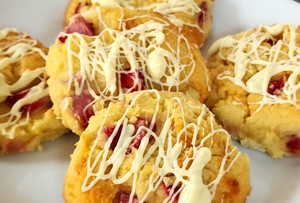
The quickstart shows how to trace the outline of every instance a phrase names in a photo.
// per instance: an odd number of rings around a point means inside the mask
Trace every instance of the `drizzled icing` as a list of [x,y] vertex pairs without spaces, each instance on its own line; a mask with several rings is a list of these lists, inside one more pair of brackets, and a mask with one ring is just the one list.
[[[194,15],[201,12],[201,10],[194,0],[159,0],[155,3],[153,2],[148,5],[144,5],[140,6],[134,5],[134,2],[129,0],[104,0],[106,1],[98,0],[92,0],[92,4],[98,3],[99,5],[111,7],[124,7],[133,10],[137,10],[154,11],[162,14],[166,16],[174,25],[179,26],[187,25],[190,26],[195,27],[200,30],[198,31],[204,32],[199,27],[191,23],[185,22],[174,15],[174,13],[179,12],[185,13],[185,14],[193,16]],[[143,3],[146,4],[148,3]]]
[[[87,163],[87,174],[82,187],[83,192],[88,191],[100,180],[110,179],[115,184],[122,184],[128,181],[132,177],[132,189],[129,202],[132,202],[134,195],[136,194],[138,173],[141,169],[148,161],[153,162],[153,171],[148,180],[148,185],[145,185],[147,190],[143,197],[139,197],[139,202],[144,202],[150,193],[155,191],[162,182],[165,177],[171,174],[176,178],[173,184],[169,197],[161,201],[165,203],[172,202],[176,195],[179,195],[179,203],[186,203],[211,202],[215,194],[215,191],[220,180],[226,172],[228,172],[241,153],[235,147],[229,151],[230,136],[224,129],[214,129],[214,116],[204,105],[195,106],[186,102],[184,98],[175,97],[171,99],[166,111],[167,118],[163,123],[162,130],[157,134],[152,130],[158,119],[159,113],[162,110],[160,105],[162,102],[161,96],[157,90],[147,90],[138,93],[131,102],[115,125],[115,129],[101,149],[99,149],[99,139],[104,136],[103,132],[108,115],[114,110],[111,104],[108,107],[106,113],[98,131],[98,135],[95,140],[91,148]],[[225,147],[225,154],[222,160],[220,168],[216,178],[206,186],[203,182],[202,175],[202,171],[206,164],[210,161],[212,154],[210,148],[203,146],[205,142],[209,140],[211,148],[213,142],[213,138],[216,133],[221,133],[227,137]],[[135,134],[134,126],[130,122],[128,114],[138,101],[143,99],[143,94],[152,93],[155,103],[149,103],[149,109],[144,109],[145,113],[152,122],[148,128],[144,126],[140,127]],[[146,130],[146,135],[141,141],[140,145],[134,152],[134,157],[131,163],[130,169],[124,174],[120,176],[121,167],[125,160],[126,152],[132,141],[138,134],[142,130]],[[184,106],[201,112],[196,119],[196,123],[190,123],[185,119]],[[183,118],[182,127],[175,136],[173,126],[175,117]],[[121,127],[122,131],[118,141],[113,151],[110,150],[111,143]],[[209,119],[210,125],[208,135],[204,135],[203,118]],[[187,147],[186,142],[188,129],[193,129],[191,144]],[[186,154],[186,158],[182,161],[182,165],[178,164],[178,160],[182,158],[182,153]],[[226,163],[232,154],[234,157],[231,163]],[[156,156],[155,161],[150,161],[151,156]],[[153,137],[154,142],[149,143],[150,137]],[[199,136],[205,136],[200,142]],[[155,109],[154,113],[152,109]]]
[[[103,29],[97,36],[89,37],[88,39],[84,36],[77,33],[65,34],[68,38],[65,42],[67,49],[69,73],[69,79],[68,86],[69,90],[74,86],[77,96],[86,88],[89,92],[96,100],[109,101],[116,101],[122,98],[126,94],[133,91],[134,87],[139,83],[138,78],[134,79],[134,85],[126,90],[122,89],[122,85],[120,80],[121,74],[127,74],[139,71],[142,73],[145,81],[146,89],[151,89],[160,86],[160,88],[169,91],[179,91],[180,85],[187,83],[195,70],[196,64],[193,54],[193,50],[185,36],[178,34],[176,40],[176,47],[165,40],[166,34],[175,32],[168,29],[168,23],[159,18],[148,15],[139,16],[125,19],[119,18],[119,26],[122,31],[112,29],[107,26],[102,19],[100,8],[96,7],[93,11],[97,13],[100,25]],[[126,23],[137,18],[151,18],[146,22],[130,29],[126,29]],[[102,76],[101,82],[105,82],[105,88],[95,83],[92,89],[92,82],[99,78],[99,75]],[[74,73],[74,60],[78,60],[80,64],[80,71]],[[187,48],[187,53],[183,54],[180,49],[181,43],[184,43]],[[75,74],[80,74],[81,78],[80,82],[74,79]],[[105,42],[112,39],[112,43]],[[124,61],[128,62],[128,65],[124,65]],[[119,12],[124,13],[121,7]]]
[[[298,26],[291,24],[279,24],[272,26],[260,26],[256,29],[252,31],[246,31],[241,37],[237,38],[233,36],[228,36],[217,41],[213,44],[209,50],[209,56],[220,50],[219,54],[220,58],[234,63],[234,70],[233,75],[228,71],[219,74],[217,78],[218,80],[228,79],[248,92],[262,95],[262,100],[255,103],[260,105],[256,112],[262,108],[265,104],[288,103],[300,108],[299,102],[299,95],[297,98],[297,93],[300,87],[299,79],[300,73],[300,68],[299,64],[300,60],[300,47],[296,43],[296,39],[300,37],[298,32],[296,30]],[[278,74],[289,75],[279,96],[270,94],[267,92],[268,86],[273,76],[278,75]],[[249,66],[261,65],[263,68],[255,73],[250,73]],[[262,44],[268,42],[269,39],[276,43],[270,47]],[[227,54],[221,51],[224,48],[231,48],[231,52]],[[251,77],[244,83],[245,76],[251,74]]]
[[[33,70],[26,69],[21,76],[16,82],[12,84],[7,82],[5,75],[3,74],[3,70],[9,65],[17,62],[21,60],[24,56],[37,52],[42,57],[46,60],[46,54],[40,49],[34,46],[38,43],[34,40],[26,38],[29,37],[25,34],[11,35],[7,35],[11,32],[18,33],[18,31],[14,29],[5,29],[0,31],[0,87],[1,85],[0,96],[0,102],[3,102],[10,96],[14,93],[23,90],[32,82],[37,79],[40,79],[39,83],[31,88],[25,96],[17,101],[11,108],[9,112],[3,113],[0,117],[2,121],[0,124],[1,134],[8,137],[8,138],[13,139],[15,135],[14,132],[18,127],[28,124],[29,114],[25,115],[26,118],[21,121],[22,114],[21,109],[24,105],[32,103],[48,95],[48,88],[46,88],[46,72],[45,67],[38,68]],[[5,42],[1,42],[1,41],[5,39]]]

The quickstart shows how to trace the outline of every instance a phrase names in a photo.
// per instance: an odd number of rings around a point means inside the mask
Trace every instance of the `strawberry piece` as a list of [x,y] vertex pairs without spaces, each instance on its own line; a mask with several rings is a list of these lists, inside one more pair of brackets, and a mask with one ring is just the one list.
[[201,11],[198,18],[198,24],[200,28],[203,28],[204,19],[207,17],[206,14],[208,10],[207,5],[207,4],[208,3],[204,2],[199,6],[201,10]]
[[270,39],[265,39],[263,42],[267,43],[272,46],[274,46],[277,42],[277,40],[269,38]]
[[[131,153],[133,147],[135,148],[139,148],[141,141],[145,136],[147,133],[148,132],[144,129],[142,129],[127,149],[126,154]],[[150,122],[147,120],[143,119],[139,119],[136,123],[133,124],[135,128],[135,133],[134,131],[133,136],[138,130],[141,126],[146,126],[144,127],[149,128],[150,126]],[[122,124],[116,133],[114,137],[110,146],[110,149],[114,150],[118,142],[121,135],[122,129],[123,127]],[[109,137],[112,135],[114,130],[115,130],[115,126],[108,126],[103,129],[103,132]],[[156,130],[156,126],[155,124],[152,130],[154,131]],[[150,137],[150,140],[154,138]]]
[[59,36],[58,40],[63,43],[65,43],[65,42],[67,38],[68,37],[64,35],[60,35],[62,36]]
[[[49,95],[46,96],[32,103],[28,104],[26,104],[20,108],[20,112],[24,115],[28,112],[32,112],[39,108],[42,105],[51,102]],[[8,97],[8,101],[13,105],[21,99],[22,99],[31,91],[29,90],[25,90],[18,92],[14,93],[10,96]]]
[[[92,23],[91,23],[86,20],[80,15],[79,15],[75,18],[76,19],[71,22],[70,23],[63,31],[64,33],[68,33],[68,34],[76,32],[80,34],[91,36],[93,36],[95,35],[95,31]],[[64,43],[68,36],[62,35],[57,39],[61,42]]]
[[[145,136],[147,134],[147,130],[146,129],[142,129],[130,145],[127,150],[127,154],[132,152],[132,148],[134,148],[138,149],[140,145],[141,141]],[[146,119],[140,119],[135,123],[134,124],[135,130],[134,135],[138,130],[139,128],[143,126],[149,129],[151,122]],[[155,124],[152,130],[155,132],[156,130],[156,126]],[[153,138],[152,135],[149,139],[150,142]]]
[[[130,194],[124,193],[123,192],[120,196],[120,203],[129,203],[130,198]],[[139,202],[136,196],[134,196],[133,199],[134,200],[130,203],[138,203]]]
[[136,72],[131,72],[126,74],[125,73],[121,73],[121,87],[125,89],[128,89],[133,87],[133,90],[131,91],[137,91],[139,86],[134,84],[137,77],[137,76]]
[[[76,14],[80,13],[80,11],[82,7],[82,2],[79,2],[74,11],[75,15]],[[83,5],[88,6],[92,5],[91,4],[87,2]]]
[[18,101],[23,98],[28,94],[30,90],[24,90],[22,91],[13,93],[12,95],[8,97],[8,99],[10,102],[10,103],[14,104]]
[[80,12],[81,8],[82,7],[81,2],[79,2],[76,7],[74,13],[77,14]]
[[15,153],[24,152],[26,151],[27,141],[12,140],[8,141],[5,145],[5,149],[3,150],[9,153]]
[[283,78],[282,76],[279,80],[275,80],[269,83],[267,91],[269,94],[279,96],[283,88],[285,83]]
[[291,153],[296,153],[294,154],[300,153],[300,138],[295,135],[291,135],[290,137],[290,141],[286,144],[286,146]]
[[[110,147],[110,149],[114,150],[119,140],[122,130],[123,127],[122,124],[116,133],[115,136],[112,141]],[[108,126],[103,129],[103,130],[105,134],[109,137],[112,135],[115,128],[115,126]]]
[[[143,73],[139,70],[134,72],[129,72],[130,71],[130,68],[126,68],[128,69],[124,69],[129,73],[121,73],[120,75],[121,81],[121,85],[123,92],[125,92],[129,89],[132,88],[131,92],[132,92],[140,90],[146,89],[145,85],[145,81]],[[136,79],[138,81],[135,83]]]
[[88,93],[83,93],[79,95],[73,95],[72,97],[73,101],[73,105],[72,112],[75,117],[78,121],[81,127],[86,128],[88,125],[90,117],[94,115],[94,111],[92,105],[90,105],[94,100],[94,98]]
[[[175,190],[174,188],[173,193],[171,193],[172,191],[172,186],[174,185],[169,185],[167,182],[163,181],[163,185],[166,193],[170,198],[170,199],[174,198],[171,196],[175,195],[180,188],[181,187],[175,187]],[[179,199],[179,195],[178,193],[172,202],[173,203],[177,203]]]
[[51,102],[50,96],[48,95],[38,100],[37,101],[30,104],[27,104],[22,107],[20,111],[24,114],[28,112],[28,111],[31,112],[32,112],[40,107],[41,105]]

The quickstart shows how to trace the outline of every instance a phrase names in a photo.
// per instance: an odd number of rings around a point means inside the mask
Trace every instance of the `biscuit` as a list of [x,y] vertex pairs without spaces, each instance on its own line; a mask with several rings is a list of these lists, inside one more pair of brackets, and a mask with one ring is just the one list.
[[210,112],[206,106],[188,96],[181,93],[152,90],[145,90],[126,95],[124,100],[114,103],[110,103],[108,107],[98,112],[91,118],[89,126],[82,134],[75,150],[71,157],[71,162],[65,177],[64,190],[65,203],[74,202],[86,203],[137,202],[157,203],[166,202],[176,202],[203,203],[207,202],[220,203],[244,203],[251,190],[249,168],[249,159],[247,155],[242,153],[232,144],[230,135],[215,122],[213,113]]
[[220,123],[231,133],[234,139],[240,140],[241,145],[266,152],[275,158],[280,158],[284,156],[292,156],[299,155],[300,151],[300,108],[300,99],[299,80],[300,68],[299,64],[300,42],[300,30],[299,26],[291,24],[277,24],[272,26],[268,26],[262,25],[252,30],[246,31],[233,36],[228,36],[217,41],[209,50],[210,54],[207,66],[213,82],[212,90],[206,102],[207,106],[212,109]]
[[186,0],[182,1],[160,0],[137,0],[131,1],[127,0],[119,1],[83,0],[71,0],[66,10],[65,25],[69,25],[69,20],[73,15],[84,12],[94,5],[97,4],[101,6],[116,7],[122,7],[133,10],[140,10],[150,12],[157,12],[163,15],[169,19],[175,26],[183,27],[189,31],[193,36],[193,40],[199,47],[203,44],[209,33],[211,29],[212,23],[212,12],[213,0]]
[[41,151],[41,142],[48,140],[52,140],[61,135],[67,131],[60,121],[56,119],[56,117],[53,112],[52,105],[48,92],[48,88],[46,84],[47,77],[46,74],[45,61],[47,57],[48,48],[45,47],[39,42],[30,38],[28,35],[21,33],[14,29],[5,29],[0,31],[0,82],[1,86],[0,95],[0,154],[31,151],[37,148]]
[[182,34],[184,30],[176,27],[159,14],[140,11],[134,11],[123,8],[97,7],[92,8],[82,15],[76,15],[71,22],[59,36],[56,44],[50,47],[47,63],[47,72],[50,76],[48,81],[50,95],[53,102],[56,115],[61,118],[65,126],[69,128],[79,136],[87,126],[89,118],[94,115],[94,112],[104,107],[111,101],[117,101],[129,92],[146,89],[154,89],[170,91],[179,91],[191,95],[202,102],[208,96],[208,87],[209,83],[204,60],[197,46],[190,43],[186,36]]

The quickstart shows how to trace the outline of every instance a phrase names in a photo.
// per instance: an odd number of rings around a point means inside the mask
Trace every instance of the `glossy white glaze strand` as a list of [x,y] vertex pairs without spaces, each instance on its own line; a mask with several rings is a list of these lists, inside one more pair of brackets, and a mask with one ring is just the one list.
[[124,7],[133,10],[139,10],[152,11],[157,12],[162,14],[170,20],[174,25],[182,27],[184,25],[185,25],[197,28],[200,32],[204,32],[197,25],[183,21],[175,16],[174,13],[178,13],[178,12],[186,14],[184,15],[189,15],[191,16],[201,12],[201,10],[194,0],[158,0],[157,2],[145,3],[141,5],[135,5],[135,2],[130,0],[104,0],[106,1],[98,0],[92,0],[92,4],[98,3],[99,5],[111,7]]

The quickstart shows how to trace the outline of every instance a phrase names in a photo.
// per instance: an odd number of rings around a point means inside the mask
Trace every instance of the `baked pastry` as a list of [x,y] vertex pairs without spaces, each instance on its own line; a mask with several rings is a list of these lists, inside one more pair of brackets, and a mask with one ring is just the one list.
[[66,203],[73,202],[87,203],[135,202],[157,203],[166,202],[190,202],[237,203],[245,202],[251,190],[249,168],[249,160],[247,155],[242,153],[232,144],[230,135],[215,122],[213,114],[201,103],[182,93],[170,92],[159,92],[155,90],[146,90],[127,94],[124,100],[116,103],[112,103],[106,108],[98,112],[91,119],[88,127],[81,136],[76,148],[71,157],[71,162],[65,177],[64,190],[64,198]]
[[62,118],[64,125],[79,135],[87,127],[89,118],[97,111],[112,101],[117,101],[129,92],[145,89],[154,89],[170,91],[179,91],[191,95],[202,102],[207,97],[209,81],[207,75],[204,60],[198,48],[187,39],[187,35],[183,35],[184,30],[176,27],[159,14],[140,11],[134,11],[123,8],[112,8],[95,6],[82,15],[76,15],[71,22],[59,36],[56,44],[50,47],[47,63],[47,72],[50,76],[48,81],[50,95],[53,102],[56,115]]
[[162,14],[170,20],[175,26],[183,27],[189,31],[194,37],[194,41],[198,46],[202,46],[203,42],[207,37],[211,29],[212,23],[212,12],[213,0],[186,0],[182,1],[166,0],[133,0],[135,1],[127,0],[118,1],[114,0],[109,1],[93,0],[71,0],[66,10],[65,24],[68,25],[69,24],[69,20],[73,15],[84,12],[94,5],[97,4],[101,6],[114,7],[122,7],[133,10],[141,10],[149,12],[152,11],[157,12]]
[[31,151],[37,148],[41,151],[41,142],[48,140],[52,140],[61,135],[67,131],[60,121],[54,115],[46,83],[47,76],[46,75],[45,61],[47,57],[48,48],[44,47],[41,43],[35,40],[31,39],[28,35],[21,33],[14,29],[5,29],[0,31],[0,82],[1,86],[0,95],[0,154]]
[[271,26],[267,26],[263,25],[251,30],[240,33],[234,36],[228,36],[219,40],[211,47],[207,66],[213,82],[212,90],[206,102],[207,106],[215,113],[217,118],[226,130],[244,146],[267,152],[274,158],[282,158],[284,155],[289,156],[299,155],[300,151],[300,113],[300,100],[299,79],[300,67],[299,63],[300,43],[300,30],[299,26],[291,24],[278,24]]

